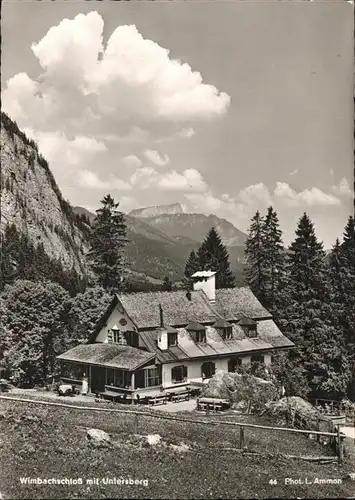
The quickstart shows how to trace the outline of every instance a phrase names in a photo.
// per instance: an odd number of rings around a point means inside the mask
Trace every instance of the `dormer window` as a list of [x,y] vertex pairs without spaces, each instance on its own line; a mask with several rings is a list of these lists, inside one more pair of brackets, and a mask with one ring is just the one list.
[[123,334],[127,345],[131,346],[132,347],[138,347],[139,345],[139,340],[138,333],[135,331],[127,331]]
[[138,337],[138,333],[134,331],[128,331],[122,332],[115,324],[108,332],[107,339],[109,343],[116,343],[122,345],[128,345],[134,347],[138,347],[139,341]]
[[206,333],[204,329],[203,331],[199,331],[195,332],[195,342],[200,343],[205,343],[206,341]]
[[223,319],[220,319],[216,321],[216,322],[213,326],[218,332],[224,340],[229,340],[233,338],[233,329],[231,324],[227,321]]
[[171,327],[168,327],[167,329],[168,341],[168,347],[178,346],[178,331],[175,329]]
[[114,325],[108,332],[107,339],[109,343],[121,343],[122,341],[122,335],[119,328],[118,329],[117,325]]
[[238,323],[238,324],[243,330],[245,334],[248,338],[253,338],[257,337],[257,323],[253,319],[245,317],[241,319]]
[[206,328],[202,325],[197,322],[193,321],[191,321],[186,328],[186,329],[190,334],[196,343],[205,343],[206,341]]

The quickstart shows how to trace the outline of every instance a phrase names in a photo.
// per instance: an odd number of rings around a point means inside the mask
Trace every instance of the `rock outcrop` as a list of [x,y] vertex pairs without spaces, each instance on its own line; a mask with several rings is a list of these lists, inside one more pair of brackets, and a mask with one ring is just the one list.
[[46,254],[51,258],[60,260],[64,268],[70,269],[74,267],[81,275],[85,273],[83,256],[87,250],[87,227],[73,211],[69,203],[64,200],[46,161],[40,153],[35,142],[29,139],[5,113],[1,113],[1,231],[3,232],[6,225],[14,224],[20,234],[25,234],[35,246],[42,242]]
[[271,401],[266,404],[264,409],[263,414],[273,417],[279,425],[288,425],[300,428],[311,429],[318,430],[319,427],[326,427],[322,430],[329,431],[329,426],[328,419],[322,416],[320,412],[309,402],[300,397],[294,396],[292,397],[284,397],[277,401]]
[[203,396],[208,397],[226,399],[232,402],[234,408],[242,410],[255,411],[259,411],[268,402],[277,398],[277,389],[272,382],[248,374],[230,373],[222,371],[218,371],[203,390]]

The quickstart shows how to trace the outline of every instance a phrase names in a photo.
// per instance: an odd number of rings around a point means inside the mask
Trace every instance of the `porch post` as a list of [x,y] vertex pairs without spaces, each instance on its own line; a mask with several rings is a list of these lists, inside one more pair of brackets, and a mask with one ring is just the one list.
[[88,374],[88,393],[91,393],[91,365],[89,365]]
[[132,404],[133,406],[134,404],[134,398],[135,382],[135,372],[132,372],[131,379],[132,398],[131,402]]
[[131,381],[131,386],[132,390],[135,390],[135,372],[132,372]]

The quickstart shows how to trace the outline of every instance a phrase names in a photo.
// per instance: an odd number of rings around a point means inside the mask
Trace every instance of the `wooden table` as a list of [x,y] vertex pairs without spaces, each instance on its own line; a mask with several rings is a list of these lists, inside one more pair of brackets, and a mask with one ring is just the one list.
[[208,411],[215,411],[215,412],[230,408],[230,403],[228,400],[216,398],[198,398],[197,401],[197,410]]
[[172,395],[172,400],[173,402],[177,402],[185,400],[189,400],[190,396],[190,395],[189,391],[183,391],[185,392],[176,393]]
[[161,395],[153,396],[148,399],[148,403],[152,405],[159,404],[159,403],[166,404],[167,400],[167,396],[165,394]]

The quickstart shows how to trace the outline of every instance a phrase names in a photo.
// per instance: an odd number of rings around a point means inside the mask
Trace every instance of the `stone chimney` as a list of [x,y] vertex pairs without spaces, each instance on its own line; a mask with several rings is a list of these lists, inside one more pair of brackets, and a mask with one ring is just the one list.
[[159,311],[160,323],[160,327],[162,328],[164,327],[164,323],[163,310],[161,305],[159,302]]
[[164,319],[163,310],[161,304],[159,304],[159,306],[160,328],[158,334],[158,348],[162,350],[167,350],[168,348],[168,335],[167,331],[164,326]]
[[215,295],[216,297],[215,288],[215,278],[216,272],[212,271],[196,271],[191,277],[193,281],[193,290],[203,290],[211,303],[215,303]]

